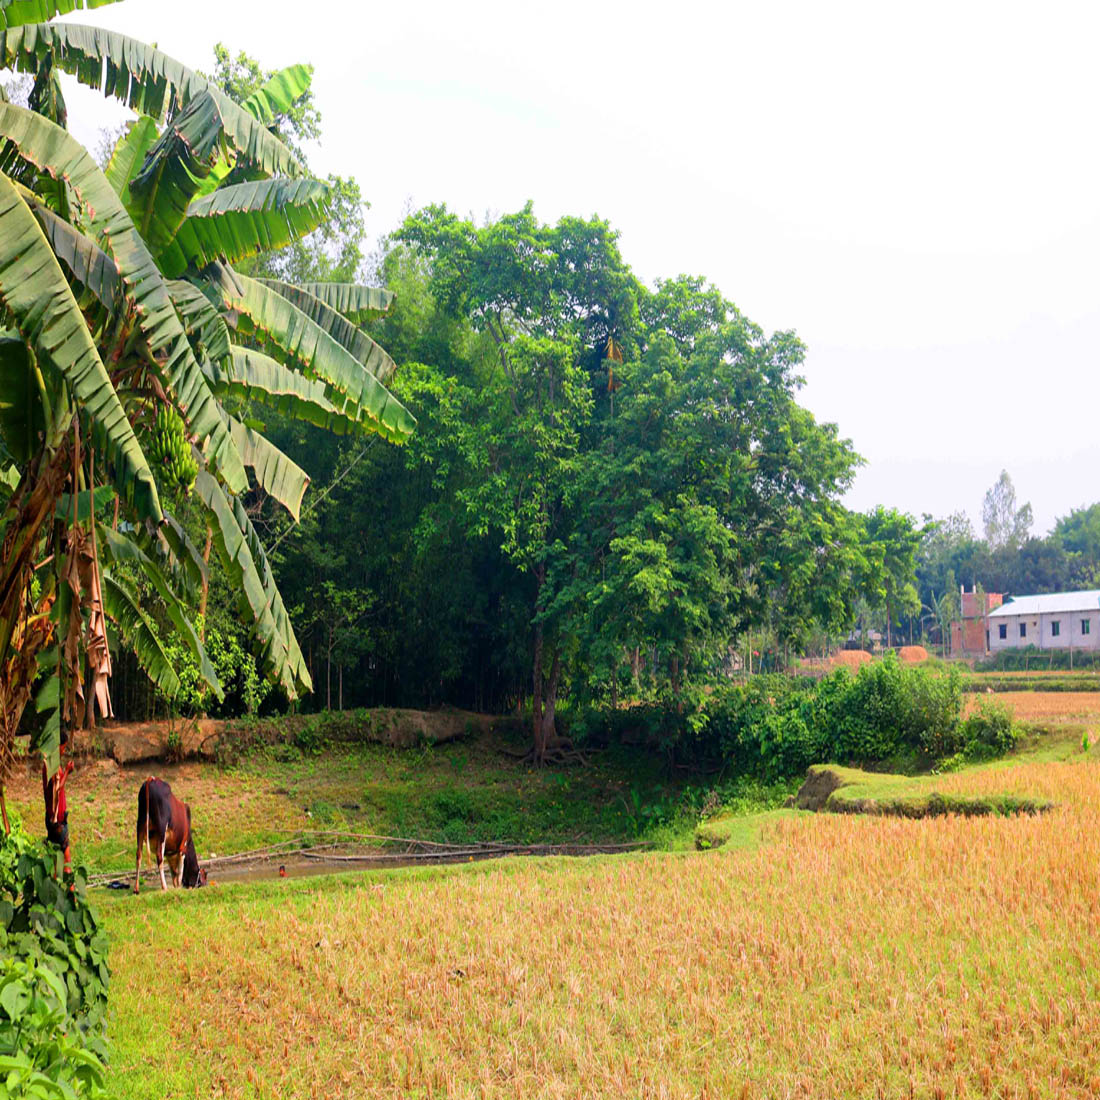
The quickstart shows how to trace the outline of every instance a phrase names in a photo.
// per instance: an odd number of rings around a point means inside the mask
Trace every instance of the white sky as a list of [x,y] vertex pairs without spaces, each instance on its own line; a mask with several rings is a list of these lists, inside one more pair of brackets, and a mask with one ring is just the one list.
[[[1100,146],[1096,139],[1098,6],[1081,3],[745,3],[611,4],[603,2],[328,4],[303,19],[301,3],[192,0],[185,10],[153,0],[129,1],[70,18],[115,27],[208,71],[215,40],[248,52],[269,68],[310,61],[326,134],[310,160],[316,171],[356,175],[372,205],[367,224],[375,234],[391,230],[407,206],[439,201],[474,216],[516,210],[530,197],[540,218],[599,214],[620,230],[623,256],[646,281],[683,272],[705,275],[765,329],[794,328],[809,347],[803,399],[819,418],[836,421],[867,461],[847,502],[860,510],[880,503],[939,516],[963,508],[978,522],[982,495],[1005,467],[1044,532],[1060,514],[1099,499],[1100,437],[1092,426],[1100,401]],[[107,117],[93,95],[68,94],[72,129],[87,142]]]

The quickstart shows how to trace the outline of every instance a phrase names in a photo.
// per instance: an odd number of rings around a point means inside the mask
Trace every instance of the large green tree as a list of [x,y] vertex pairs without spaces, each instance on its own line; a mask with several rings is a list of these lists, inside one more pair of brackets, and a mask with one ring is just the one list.
[[[309,672],[243,495],[258,485],[296,518],[309,477],[235,408],[242,398],[339,432],[376,434],[399,443],[411,433],[414,420],[379,380],[393,374],[393,361],[358,325],[389,302],[381,291],[346,283],[297,285],[246,276],[231,264],[289,244],[325,224],[332,189],[309,176],[269,125],[308,91],[309,71],[300,65],[276,74],[241,102],[156,49],[112,31],[70,24],[21,23],[22,16],[49,18],[76,3],[6,4],[0,49],[4,66],[35,74],[29,109],[0,104],[0,395],[0,783],[8,772],[20,719],[33,691],[46,721],[36,747],[55,763],[64,735],[109,708],[110,638],[107,621],[112,619],[154,680],[171,693],[177,676],[160,643],[146,594],[157,596],[157,614],[181,633],[214,690],[220,688],[190,615],[209,566],[192,538],[195,515],[207,524],[266,673],[292,698],[311,688]],[[118,98],[139,113],[103,170],[66,131],[60,71]]]
[[615,693],[622,668],[636,681],[645,662],[652,686],[680,693],[686,677],[710,676],[735,634],[774,622],[786,637],[801,637],[812,620],[845,620],[862,566],[856,525],[837,501],[857,462],[850,446],[796,403],[803,347],[790,332],[767,337],[711,288],[694,279],[673,280],[647,292],[622,260],[614,233],[599,219],[540,224],[529,207],[480,227],[436,206],[411,217],[398,234],[394,255],[425,278],[427,300],[453,319],[445,353],[420,374],[447,424],[431,426],[431,454],[410,450],[408,460],[446,464],[455,509],[434,514],[463,529],[465,539],[487,539],[516,572],[525,595],[534,759],[541,762],[562,751],[554,717],[560,693]]

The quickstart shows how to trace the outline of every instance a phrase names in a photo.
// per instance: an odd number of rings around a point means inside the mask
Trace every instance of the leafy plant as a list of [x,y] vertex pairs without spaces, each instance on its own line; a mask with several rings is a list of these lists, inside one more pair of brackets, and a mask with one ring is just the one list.
[[987,759],[1003,755],[1014,748],[1019,738],[1019,729],[1009,708],[998,700],[982,700],[975,711],[966,717],[961,726],[961,736],[965,755],[970,759]]
[[0,984],[0,1080],[8,1090],[6,1096],[104,1098],[105,1027],[109,981],[107,938],[87,900],[84,870],[54,879],[55,856],[26,834],[17,821],[8,835],[0,835]]

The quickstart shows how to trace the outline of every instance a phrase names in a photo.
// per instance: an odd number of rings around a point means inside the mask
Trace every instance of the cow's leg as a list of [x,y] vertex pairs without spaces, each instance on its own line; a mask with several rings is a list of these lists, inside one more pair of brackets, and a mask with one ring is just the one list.
[[137,835],[136,867],[134,889],[136,895],[139,891],[139,887],[142,853],[143,849],[148,843],[148,836],[147,829],[143,830],[139,828]]
[[166,833],[160,839],[160,843],[157,852],[157,861],[158,869],[162,886],[162,890],[167,891],[167,886],[164,873],[164,868]]
[[174,856],[169,856],[168,860],[172,875],[173,887],[180,888],[182,878],[181,874],[182,862],[180,855],[178,853]]

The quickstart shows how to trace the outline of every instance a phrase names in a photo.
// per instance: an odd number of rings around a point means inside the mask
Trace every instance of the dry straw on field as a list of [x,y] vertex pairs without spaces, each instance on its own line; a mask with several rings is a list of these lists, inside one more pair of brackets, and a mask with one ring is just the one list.
[[863,650],[841,650],[831,655],[828,659],[828,664],[832,669],[843,667],[855,669],[862,665],[871,663],[872,659],[871,655]]
[[[1039,817],[910,820],[809,814],[779,825],[770,842],[753,852],[526,863],[326,885],[297,882],[114,905],[113,1005],[122,1039],[115,1059],[123,1094],[202,1096],[362,1097],[1094,1097],[1100,1093],[1100,955],[1095,926],[1100,899],[1100,765],[1032,764],[946,777],[956,790],[1021,790],[1060,801],[1056,811]],[[173,974],[173,1043],[163,1044],[162,975]]]
[[1100,692],[1086,691],[1073,692],[1069,691],[1014,691],[991,695],[984,693],[975,693],[967,696],[965,705],[968,713],[992,698],[1008,707],[1018,721],[1041,724],[1080,723],[1100,725]]

